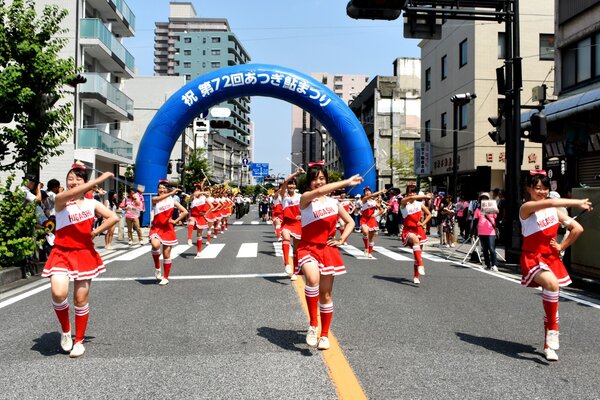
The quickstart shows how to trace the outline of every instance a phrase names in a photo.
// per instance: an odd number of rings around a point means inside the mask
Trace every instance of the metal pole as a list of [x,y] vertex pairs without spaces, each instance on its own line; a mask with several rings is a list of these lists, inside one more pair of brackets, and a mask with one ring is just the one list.
[[452,167],[453,174],[453,187],[452,192],[454,201],[456,201],[457,195],[458,164],[457,160],[458,154],[458,147],[457,143],[458,137],[458,102],[454,101],[453,104],[453,169]]

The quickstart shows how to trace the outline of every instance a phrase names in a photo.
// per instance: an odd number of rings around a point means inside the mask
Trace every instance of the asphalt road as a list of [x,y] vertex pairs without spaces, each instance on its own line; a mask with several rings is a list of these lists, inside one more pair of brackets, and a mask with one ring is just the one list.
[[308,348],[303,339],[309,322],[303,308],[302,281],[291,282],[284,274],[271,224],[251,224],[257,213],[253,212],[203,250],[204,259],[194,259],[196,248],[187,246],[185,229],[177,231],[181,246],[176,248],[170,284],[162,288],[155,283],[149,245],[129,247],[119,242],[111,252],[99,247],[109,270],[92,285],[85,355],[74,360],[59,351],[59,326],[52,309],[47,282],[43,280],[0,296],[0,399],[145,398],[204,399],[334,399],[339,398],[406,399],[559,398],[600,399],[600,349],[596,340],[600,319],[600,302],[587,293],[563,291],[560,307],[561,346],[559,362],[547,363],[542,354],[543,316],[540,291],[520,287],[519,277],[508,271],[486,272],[471,264],[448,261],[436,247],[427,247],[426,272],[419,287],[412,283],[412,255],[400,249],[401,244],[396,238],[380,237],[376,239],[376,261],[359,256],[362,243],[360,235],[352,235],[343,257],[349,272],[335,279],[332,336],[340,347],[322,352]]

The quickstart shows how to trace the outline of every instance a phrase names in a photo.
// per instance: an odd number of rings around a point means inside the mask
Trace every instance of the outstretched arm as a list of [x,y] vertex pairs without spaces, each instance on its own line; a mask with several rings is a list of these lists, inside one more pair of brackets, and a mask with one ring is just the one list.
[[105,172],[99,177],[77,186],[68,190],[61,192],[56,195],[55,202],[55,210],[60,211],[64,209],[67,202],[73,200],[78,199],[95,186],[110,178],[114,176],[114,174],[110,172]]
[[576,207],[580,208],[584,210],[592,210],[592,203],[587,199],[566,199],[561,198],[557,199],[546,199],[535,201],[528,201],[521,206],[520,211],[520,215],[522,219],[527,219],[529,216],[537,211],[547,208],[558,207]]
[[300,199],[300,208],[305,209],[313,200],[317,198],[325,195],[333,191],[338,190],[344,188],[348,186],[354,186],[361,183],[364,179],[358,174],[344,180],[327,184],[313,190],[303,193]]

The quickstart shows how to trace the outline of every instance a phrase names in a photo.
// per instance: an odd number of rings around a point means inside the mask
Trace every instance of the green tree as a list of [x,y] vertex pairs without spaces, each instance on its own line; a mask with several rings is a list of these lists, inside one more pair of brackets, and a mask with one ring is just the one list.
[[399,154],[398,158],[392,157],[389,162],[391,167],[398,179],[395,183],[401,187],[405,186],[406,182],[416,180],[414,169],[414,152],[412,142],[409,144],[401,142],[394,146],[394,154]]
[[24,191],[12,187],[14,175],[8,177],[5,183],[0,182],[0,267],[17,266],[23,266],[28,258],[33,255],[41,243],[41,239],[44,235],[44,231],[40,229],[34,229],[36,224],[35,209],[35,202],[26,202]]
[[72,129],[72,120],[71,103],[66,102],[56,103],[67,94],[67,84],[72,83],[76,75],[75,63],[72,58],[60,58],[59,53],[67,42],[66,35],[67,31],[59,26],[68,13],[56,5],[47,5],[38,17],[34,0],[14,0],[7,6],[5,0],[0,0],[0,98],[1,122],[14,121],[14,125],[0,127],[0,170],[9,171],[24,169],[29,173],[39,176],[40,166],[48,163],[51,158],[64,152],[58,147],[70,136]]
[[185,169],[186,178],[185,181],[185,191],[192,193],[195,183],[200,183],[206,176],[209,180],[212,176],[207,159],[205,156],[205,151],[202,147],[192,152],[189,157]]

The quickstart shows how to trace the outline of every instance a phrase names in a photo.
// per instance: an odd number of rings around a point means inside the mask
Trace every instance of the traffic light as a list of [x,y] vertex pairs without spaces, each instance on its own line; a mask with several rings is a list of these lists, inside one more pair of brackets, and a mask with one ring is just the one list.
[[182,161],[178,161],[176,164],[176,169],[177,173],[181,173],[183,171],[184,167],[184,162]]
[[546,117],[542,110],[530,116],[531,129],[528,138],[531,142],[538,143],[542,143],[546,142],[547,136],[547,122]]
[[167,164],[167,174],[171,174],[172,172],[172,165],[170,161]]
[[231,123],[229,120],[219,119],[214,119],[210,121],[210,127],[216,129],[226,129],[231,127]]
[[395,20],[400,16],[402,9],[407,0],[352,0],[347,3],[346,11],[348,16],[354,19],[388,20]]
[[79,84],[85,83],[87,82],[87,78],[84,76],[80,74],[78,74],[67,80],[67,84],[68,84],[71,86],[75,87]]
[[500,115],[499,117],[488,117],[488,120],[493,127],[496,128],[495,131],[488,132],[488,134],[493,141],[499,145],[504,145],[506,142],[506,122],[504,116]]

